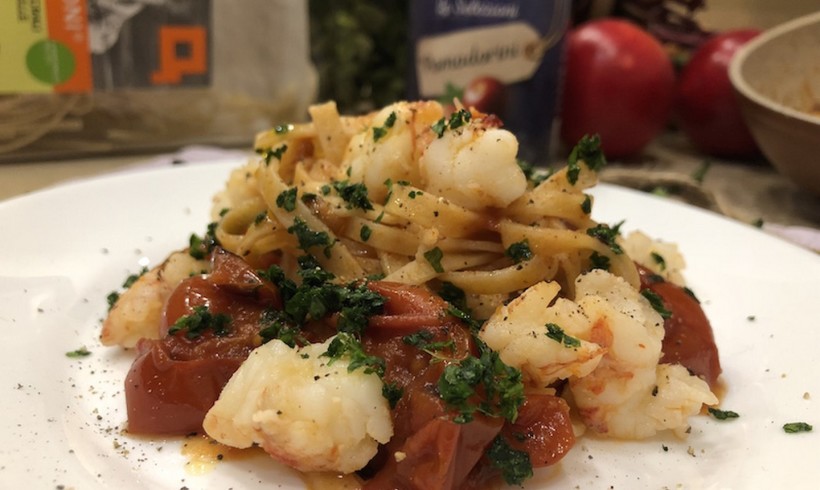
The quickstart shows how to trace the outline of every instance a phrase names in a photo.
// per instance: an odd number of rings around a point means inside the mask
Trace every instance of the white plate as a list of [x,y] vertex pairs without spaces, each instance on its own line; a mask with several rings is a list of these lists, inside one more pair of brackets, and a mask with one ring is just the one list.
[[[143,266],[154,266],[173,250],[184,246],[190,233],[205,231],[212,194],[220,189],[235,161],[110,176],[77,183],[0,203],[0,324],[4,336],[0,344],[0,428],[0,487],[5,488],[203,488],[302,488],[299,476],[262,456],[220,462],[213,468],[193,472],[181,450],[182,440],[138,440],[121,432],[126,417],[121,386],[133,354],[100,346],[97,335],[106,309],[106,295]],[[603,184],[596,191],[594,217],[609,224],[626,218],[625,230],[639,228],[656,237],[678,243],[688,261],[687,277],[713,324],[728,389],[721,407],[738,412],[741,418],[722,423],[704,415],[695,418],[687,441],[665,436],[638,443],[583,438],[559,466],[537,472],[526,488],[815,488],[820,474],[816,459],[820,449],[820,378],[815,369],[820,331],[820,257],[747,226],[671,201]],[[785,434],[782,424],[799,421],[819,426],[814,433]],[[64,354],[85,345],[93,354],[77,361]]]

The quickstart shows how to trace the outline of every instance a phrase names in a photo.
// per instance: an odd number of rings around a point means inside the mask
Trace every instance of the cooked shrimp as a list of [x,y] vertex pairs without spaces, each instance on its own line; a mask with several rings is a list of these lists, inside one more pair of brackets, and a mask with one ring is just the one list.
[[490,207],[503,208],[525,193],[527,186],[526,177],[517,162],[518,141],[513,134],[497,127],[484,117],[474,117],[466,125],[445,131],[430,143],[420,160],[420,170],[427,189],[469,209],[478,210]]
[[348,373],[348,362],[343,358],[330,363],[324,356],[332,339],[322,344],[312,344],[295,350],[278,340],[271,341],[254,350],[227,384],[216,403],[206,416],[203,426],[208,434],[219,442],[233,447],[246,448],[255,443],[261,445],[273,458],[301,471],[330,471],[349,473],[362,468],[377,452],[378,444],[388,442],[393,432],[388,403],[382,395],[382,382],[375,373],[366,374],[362,368]]
[[103,324],[101,339],[103,345],[111,346],[134,347],[139,339],[144,338],[154,339],[159,337],[159,331],[164,304],[177,285],[184,279],[195,273],[199,273],[210,268],[207,261],[195,259],[184,250],[172,254],[161,264],[142,275],[130,288],[123,292],[109,313]]
[[690,374],[681,366],[659,365],[663,335],[663,320],[642,295],[622,279],[605,271],[595,270],[579,277],[576,281],[576,301],[593,323],[589,339],[605,348],[607,352],[593,372],[584,377],[569,379],[571,391],[584,423],[598,433],[616,438],[641,439],[649,437],[662,430],[671,429],[680,435],[686,430],[688,417],[699,412],[703,404],[711,405],[717,403],[706,382]]
[[556,282],[542,282],[532,286],[509,304],[500,306],[484,325],[478,336],[491,348],[499,352],[501,358],[506,364],[519,368],[533,384],[544,387],[559,379],[586,376],[598,365],[605,350],[600,346],[580,338],[588,338],[592,323],[582,310],[573,302],[562,298],[557,299],[554,304],[548,306],[555,298],[560,288]]
[[388,187],[384,184],[388,179],[393,182],[406,181],[417,186],[420,182],[418,156],[421,152],[419,134],[429,130],[430,126],[444,113],[439,103],[433,102],[398,102],[382,109],[373,118],[369,128],[352,137],[347,147],[342,165],[343,174],[338,177],[343,178],[347,173],[352,182],[363,182],[368,189],[369,198],[380,203],[387,197]]
[[622,243],[626,252],[632,259],[666,280],[681,286],[685,286],[685,281],[681,271],[685,268],[685,260],[675,244],[654,240],[640,231],[633,231],[626,236]]

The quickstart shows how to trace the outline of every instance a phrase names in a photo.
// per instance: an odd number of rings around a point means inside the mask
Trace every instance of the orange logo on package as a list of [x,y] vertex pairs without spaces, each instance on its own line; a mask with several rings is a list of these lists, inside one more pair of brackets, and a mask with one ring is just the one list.
[[[159,69],[151,74],[151,79],[154,84],[180,84],[183,75],[199,75],[207,73],[207,62],[206,31],[204,27],[198,26],[162,26],[159,31]],[[187,47],[187,56],[179,56],[177,50],[178,46]]]

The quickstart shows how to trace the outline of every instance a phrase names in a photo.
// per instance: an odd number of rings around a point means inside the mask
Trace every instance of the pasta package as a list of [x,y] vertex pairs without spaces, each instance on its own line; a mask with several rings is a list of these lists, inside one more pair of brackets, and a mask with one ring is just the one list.
[[0,7],[0,61],[0,160],[63,158],[84,155],[165,150],[196,143],[234,146],[250,144],[253,134],[280,122],[303,119],[308,105],[315,97],[317,79],[309,58],[307,7],[306,1],[222,0],[41,0],[6,3]]
[[333,474],[352,488],[465,489],[526,482],[538,468],[555,465],[588,433],[604,438],[638,440],[668,431],[687,438],[690,418],[719,402],[713,391],[721,370],[711,328],[697,302],[683,287],[683,259],[674,245],[654,240],[642,233],[620,234],[620,224],[599,223],[592,218],[593,199],[588,193],[605,161],[597,137],[585,137],[571,153],[565,168],[552,172],[535,170],[518,160],[518,141],[497,117],[458,104],[450,114],[437,101],[397,102],[365,116],[340,116],[333,101],[310,107],[311,122],[277,126],[256,135],[256,156],[230,173],[224,188],[214,196],[210,226],[160,265],[138,278],[114,303],[101,332],[104,345],[135,347],[136,357],[125,381],[129,433],[166,436],[202,431],[218,443],[237,448],[260,447],[274,459],[303,473],[307,483],[318,474]]

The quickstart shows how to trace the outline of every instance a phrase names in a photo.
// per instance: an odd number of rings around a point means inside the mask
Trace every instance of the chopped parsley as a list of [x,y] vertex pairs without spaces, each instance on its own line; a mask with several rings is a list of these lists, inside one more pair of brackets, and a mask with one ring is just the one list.
[[655,252],[651,252],[651,257],[656,264],[658,264],[659,268],[663,271],[666,270],[667,265],[664,257],[661,255]]
[[299,326],[310,320],[319,320],[337,312],[337,329],[342,332],[359,333],[365,329],[370,316],[380,313],[386,300],[383,296],[368,289],[365,283],[344,285],[331,283],[335,276],[321,268],[311,256],[301,256],[299,260],[299,274],[302,278],[302,282],[298,287],[294,281],[287,278],[279,265],[273,265],[266,271],[261,271],[260,276],[273,282],[281,292],[284,304],[284,312],[287,316],[286,320]]
[[562,344],[566,347],[577,348],[581,346],[580,340],[566,334],[561,327],[553,323],[548,323],[545,325],[547,330],[546,336],[551,339]]
[[733,411],[716,409],[718,408],[707,407],[708,413],[718,420],[726,420],[730,419],[739,418],[739,414]]
[[287,151],[288,147],[286,144],[282,144],[275,149],[269,148],[256,150],[258,154],[262,155],[266,165],[269,165],[273,158],[280,160],[285,152]]
[[608,256],[599,254],[597,251],[593,251],[589,257],[591,269],[599,269],[603,270],[608,271],[610,267],[610,259]]
[[783,430],[787,433],[812,432],[813,426],[807,423],[803,422],[794,422],[790,423],[783,424]]
[[471,112],[466,109],[461,109],[452,113],[449,120],[444,116],[431,126],[432,131],[436,134],[438,138],[442,138],[446,129],[455,129],[467,125],[472,118]]
[[374,142],[376,142],[387,134],[389,128],[392,128],[396,122],[397,116],[394,110],[386,119],[383,126],[377,127],[373,127],[373,136]]
[[451,282],[446,281],[442,282],[441,286],[437,294],[446,301],[462,311],[468,311],[465,292],[460,288]]
[[[470,356],[456,363],[447,364],[437,383],[440,398],[460,413],[452,420],[457,423],[467,423],[472,420],[476,411],[492,417],[502,417],[509,421],[515,421],[518,415],[518,409],[524,401],[522,377],[521,371],[504,363],[497,352],[493,351],[479,340],[480,357]],[[483,397],[476,395],[480,386]]]
[[214,248],[220,244],[216,236],[217,222],[211,222],[207,227],[206,233],[201,237],[195,234],[192,234],[189,239],[189,255],[196,259],[201,260],[208,256]]
[[254,224],[259,224],[263,222],[266,218],[267,216],[267,212],[265,211],[261,211],[263,212],[258,213],[254,219]]
[[276,199],[276,205],[286,211],[291,212],[296,209],[297,188],[293,187],[281,192]]
[[231,322],[231,317],[223,313],[212,314],[206,306],[196,306],[191,314],[182,316],[168,329],[169,336],[184,332],[187,339],[192,340],[198,338],[207,331],[210,330],[217,336],[226,336],[229,332],[229,326]]
[[134,274],[130,274],[125,280],[122,285],[123,288],[127,289],[131,287],[141,276],[148,272],[148,267],[143,267],[139,272]]
[[584,161],[588,168],[594,171],[598,171],[606,165],[606,160],[601,148],[601,142],[598,134],[592,136],[588,135],[583,136],[572,150],[567,160],[567,179],[569,183],[574,185],[576,183],[580,173],[579,161]]
[[364,210],[373,210],[374,208],[368,197],[367,187],[362,183],[351,183],[347,180],[342,181],[336,181],[331,184],[339,195],[347,204],[348,209],[358,208]]
[[384,382],[382,388],[382,395],[388,402],[391,409],[395,408],[396,405],[403,395],[403,389],[395,383]]
[[467,324],[471,331],[478,332],[481,326],[481,322],[475,319],[467,312],[452,304],[447,308],[447,313],[456,318],[462,321]]
[[532,259],[533,255],[532,251],[527,240],[525,239],[521,241],[513,243],[505,250],[505,255],[509,257],[517,263],[523,262]]
[[544,181],[548,179],[553,173],[552,169],[538,169],[531,163],[521,159],[517,159],[517,164],[524,174],[527,181],[531,183],[533,187],[536,187]]
[[106,298],[107,303],[109,312],[112,309],[119,299],[120,295],[117,291],[113,291],[107,295]]
[[307,252],[311,248],[317,246],[322,246],[324,255],[330,257],[330,249],[335,242],[331,240],[327,232],[321,231],[317,232],[310,229],[306,223],[300,218],[296,217],[293,224],[286,230],[297,238],[299,244],[299,248]]
[[517,450],[511,447],[509,443],[499,434],[492,442],[486,452],[486,454],[492,465],[501,471],[502,477],[507,484],[512,485],[520,485],[527,479],[533,477],[533,470],[529,454],[525,451]]
[[362,241],[368,241],[370,237],[372,234],[372,229],[368,226],[363,224],[360,230],[360,237]]
[[435,272],[443,274],[444,270],[441,264],[441,261],[443,257],[443,253],[439,247],[436,247],[423,253],[423,256],[431,266]]
[[665,304],[661,296],[648,288],[641,290],[641,294],[647,299],[654,310],[658,312],[663,319],[667,319],[672,316],[672,312],[666,308]]
[[581,205],[581,210],[586,214],[590,214],[592,210],[592,199],[590,195],[585,194],[585,198]]
[[333,339],[328,346],[327,351],[321,355],[330,358],[329,364],[343,357],[348,358],[348,372],[352,372],[359,368],[363,368],[365,374],[375,373],[380,377],[384,375],[385,367],[385,361],[379,357],[366,354],[361,343],[354,335],[340,331]]
[[[144,267],[137,273],[128,275],[122,284],[122,288],[127,289],[131,287],[141,276],[148,272],[148,267]],[[120,293],[116,291],[111,291],[106,297],[109,312],[120,298]]]
[[614,253],[620,255],[624,252],[620,245],[616,241],[620,228],[624,222],[622,221],[611,227],[606,224],[599,224],[586,230],[586,233],[596,239],[608,246]]
[[90,356],[91,352],[84,346],[83,346],[75,350],[71,351],[65,353],[66,357],[71,358],[81,358]]
[[263,343],[276,339],[280,340],[287,345],[292,348],[298,345],[304,345],[308,343],[302,335],[300,327],[289,319],[284,313],[278,310],[270,308],[263,311],[259,321],[261,327],[259,333]]
[[452,351],[455,347],[455,342],[451,339],[443,341],[433,341],[434,334],[428,330],[420,330],[412,334],[406,335],[401,339],[405,344],[413,346],[432,355],[436,352],[446,350]]

